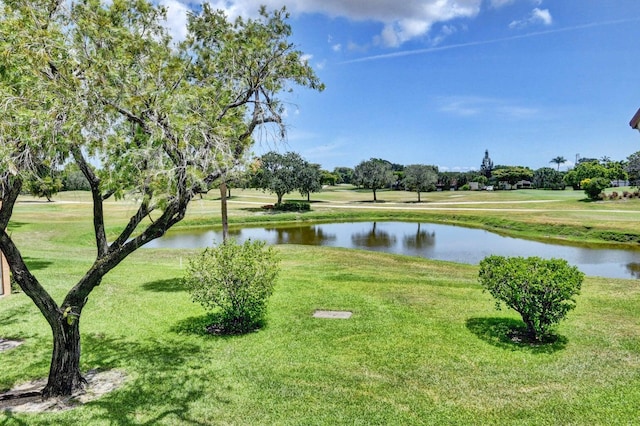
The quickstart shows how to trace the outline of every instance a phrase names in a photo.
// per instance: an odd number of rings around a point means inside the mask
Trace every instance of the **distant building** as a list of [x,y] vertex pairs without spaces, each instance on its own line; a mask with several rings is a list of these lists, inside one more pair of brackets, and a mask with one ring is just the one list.
[[640,131],[640,109],[638,109],[638,110],[633,117],[629,123],[632,128]]

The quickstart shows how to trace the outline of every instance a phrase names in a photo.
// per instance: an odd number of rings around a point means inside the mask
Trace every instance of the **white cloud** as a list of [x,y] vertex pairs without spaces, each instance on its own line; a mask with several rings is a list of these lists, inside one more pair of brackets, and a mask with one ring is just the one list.
[[532,13],[532,19],[534,22],[538,22],[543,24],[546,25],[551,25],[553,20],[552,19],[551,15],[548,9],[543,9],[535,8]]
[[167,9],[166,26],[174,40],[183,40],[186,38],[187,28],[187,13],[190,9],[189,6],[177,0],[160,0],[159,4],[163,6]]
[[[483,0],[347,0],[214,0],[210,2],[213,9],[222,9],[232,18],[239,16],[255,16],[261,5],[265,5],[269,10],[278,9],[286,5],[288,11],[293,14],[312,13],[319,13],[334,17],[342,17],[356,21],[372,21],[384,24],[382,32],[375,38],[379,43],[391,47],[398,46],[409,40],[426,35],[434,23],[450,21],[459,18],[472,18],[478,14]],[[162,0],[168,3],[178,3],[178,0]],[[183,0],[182,4],[190,4],[188,0]]]
[[529,17],[525,19],[512,21],[509,25],[509,28],[515,29],[519,29],[524,28],[530,25],[534,25],[539,24],[547,26],[552,25],[553,19],[548,9],[544,9],[534,8]]
[[[496,9],[509,5],[513,4],[517,1],[515,0],[490,0],[490,6],[495,9]],[[536,6],[541,5],[543,1],[544,0],[528,0],[528,1]]]

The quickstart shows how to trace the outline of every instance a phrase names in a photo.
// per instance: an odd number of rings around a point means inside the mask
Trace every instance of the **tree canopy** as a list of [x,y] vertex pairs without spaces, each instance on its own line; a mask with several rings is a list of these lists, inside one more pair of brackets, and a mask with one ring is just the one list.
[[515,166],[504,166],[502,167],[496,167],[493,172],[493,177],[498,181],[505,181],[510,185],[514,185],[518,182],[522,180],[529,180],[533,178],[533,171],[527,167]]
[[[284,134],[283,109],[279,94],[295,84],[321,90],[323,86],[298,50],[288,41],[291,32],[284,9],[268,13],[263,7],[259,19],[236,19],[231,23],[222,12],[213,10],[207,3],[189,16],[186,40],[175,42],[163,27],[164,9],[146,0],[85,1],[70,4],[62,1],[25,0],[0,2],[0,131],[0,184],[2,197],[0,211],[0,248],[7,258],[14,280],[41,311],[53,331],[53,353],[48,382],[42,394],[46,397],[69,394],[84,383],[79,368],[80,346],[79,322],[89,294],[100,284],[102,277],[143,244],[161,236],[184,217],[188,203],[200,189],[209,187],[240,160],[253,141],[251,136],[259,126],[271,125]],[[58,304],[28,268],[9,228],[14,205],[23,187],[43,165],[54,168],[69,160],[75,162],[89,183],[92,196],[96,260]],[[111,197],[126,197],[137,200],[137,209],[126,224],[108,239],[102,203]]]
[[376,190],[387,187],[394,182],[394,176],[391,163],[384,160],[371,158],[373,159],[362,162],[355,167],[353,177],[353,182],[373,191],[373,195],[374,201],[377,201]]
[[563,178],[563,174],[557,170],[549,167],[545,167],[538,169],[534,172],[532,180],[533,186],[538,189],[565,189],[565,184]]
[[417,192],[418,196],[418,202],[421,202],[420,194],[423,192],[435,189],[435,185],[438,180],[438,168],[435,166],[415,164],[407,166],[404,170],[404,178],[403,182],[406,189]]
[[299,177],[305,167],[305,160],[298,154],[294,152],[289,152],[282,154],[274,151],[270,151],[259,158],[257,162],[257,167],[253,174],[252,181],[252,186],[261,189],[277,194],[277,204],[281,204],[283,196],[301,187]]

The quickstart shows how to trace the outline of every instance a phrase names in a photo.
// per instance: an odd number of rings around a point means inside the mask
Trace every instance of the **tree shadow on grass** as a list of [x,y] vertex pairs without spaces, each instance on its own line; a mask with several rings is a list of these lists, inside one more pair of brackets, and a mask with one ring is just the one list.
[[32,271],[41,270],[46,268],[52,264],[53,262],[47,260],[35,258],[27,257],[24,258],[25,263],[31,272]]
[[[31,305],[26,304],[8,309],[4,309],[4,308],[0,310],[0,323],[4,326],[27,322],[29,318],[35,311]],[[13,295],[9,297],[20,297],[20,295]]]
[[[220,385],[215,391],[211,390],[210,383],[220,379],[204,365],[209,362],[200,345],[190,343],[184,339],[169,336],[157,338],[132,341],[121,337],[105,337],[100,334],[84,335],[83,342],[83,364],[92,369],[104,370],[115,369],[125,369],[128,374],[128,379],[123,387],[112,392],[95,401],[87,403],[87,407],[94,407],[98,413],[94,419],[102,419],[110,424],[121,425],[149,425],[163,423],[194,425],[206,424],[206,422],[191,415],[191,404],[206,397],[208,404],[227,404],[231,402],[229,395],[231,388],[221,381]],[[145,420],[140,420],[141,414]]]
[[141,287],[145,290],[156,292],[181,292],[186,290],[180,278],[171,278],[173,279],[158,280],[144,283]]
[[565,348],[567,343],[567,337],[551,334],[541,341],[532,340],[527,333],[526,325],[522,321],[511,318],[469,318],[466,322],[467,328],[474,334],[481,339],[492,345],[505,349],[514,350],[525,350],[534,353],[549,354]]
[[208,331],[208,327],[220,321],[220,315],[216,313],[207,313],[207,314],[195,317],[186,318],[180,321],[170,329],[173,332],[180,335],[212,336],[213,334]]
[[237,329],[225,329],[222,312],[210,312],[204,315],[196,317],[190,317],[178,322],[175,326],[171,328],[171,331],[177,334],[182,335],[211,336],[222,338],[227,338],[244,335],[256,331],[265,326],[264,322],[260,322],[254,329],[247,331],[241,331]]

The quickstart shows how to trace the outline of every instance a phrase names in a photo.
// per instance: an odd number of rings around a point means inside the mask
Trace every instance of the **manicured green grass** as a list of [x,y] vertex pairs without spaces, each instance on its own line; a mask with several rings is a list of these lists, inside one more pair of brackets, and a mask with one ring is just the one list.
[[[508,330],[523,326],[515,312],[494,310],[493,300],[477,284],[477,267],[410,257],[343,249],[294,246],[281,246],[283,269],[270,304],[267,328],[244,336],[214,337],[199,332],[206,314],[199,305],[193,304],[179,282],[187,258],[196,251],[140,249],[106,277],[90,297],[82,316],[83,369],[120,369],[128,375],[126,385],[96,401],[70,411],[53,414],[0,414],[0,420],[10,424],[333,424],[634,424],[640,404],[640,287],[636,281],[586,278],[576,309],[558,326],[555,342],[535,347],[512,339]],[[58,299],[84,272],[94,253],[89,216],[91,207],[79,193],[74,203],[19,203],[11,230],[34,272]],[[0,299],[0,337],[26,340],[22,346],[0,354],[0,389],[4,390],[25,381],[46,376],[51,352],[50,332],[44,320],[23,293]],[[217,223],[216,200],[196,201],[187,220],[194,224],[207,219]],[[128,203],[110,203],[107,210],[112,228],[122,224],[131,207]],[[315,309],[349,310],[355,314],[348,321],[311,318]],[[245,207],[233,208],[235,217],[274,217]],[[313,212],[327,217],[344,214],[332,207]],[[246,193],[246,199],[265,195]]]

